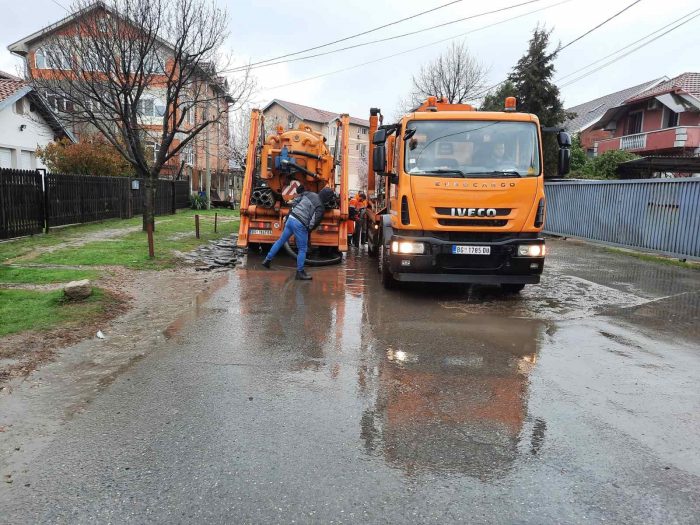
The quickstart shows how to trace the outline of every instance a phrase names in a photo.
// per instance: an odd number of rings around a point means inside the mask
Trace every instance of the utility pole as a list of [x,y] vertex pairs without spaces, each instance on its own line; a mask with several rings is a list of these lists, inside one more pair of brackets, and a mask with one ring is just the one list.
[[[211,199],[210,195],[211,185],[210,153],[209,130],[210,126],[206,125],[206,131],[205,139],[206,145],[205,157],[206,167],[206,192],[207,210],[211,209]],[[208,119],[208,101],[207,103],[207,109],[205,109],[205,119]]]

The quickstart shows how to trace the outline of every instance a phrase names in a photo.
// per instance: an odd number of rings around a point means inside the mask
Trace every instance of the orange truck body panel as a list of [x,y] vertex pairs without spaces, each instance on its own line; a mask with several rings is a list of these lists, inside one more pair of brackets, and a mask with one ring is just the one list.
[[[331,154],[321,133],[317,132],[302,122],[297,129],[286,130],[279,128],[262,142],[264,118],[260,110],[254,109],[251,116],[250,130],[241,203],[241,218],[238,241],[238,247],[246,247],[251,243],[272,244],[283,234],[284,220],[290,210],[288,203],[297,196],[295,186],[303,186],[305,190],[317,192],[326,187],[336,190],[340,198],[338,208],[326,210],[319,227],[311,233],[309,241],[312,246],[337,248],[341,253],[347,251],[348,222],[348,165],[349,115],[341,115],[338,125],[341,129],[341,170],[336,169],[335,160]],[[256,181],[282,197],[272,206],[262,206],[252,201]],[[283,154],[283,149],[304,171],[289,173],[278,168],[277,162]]]

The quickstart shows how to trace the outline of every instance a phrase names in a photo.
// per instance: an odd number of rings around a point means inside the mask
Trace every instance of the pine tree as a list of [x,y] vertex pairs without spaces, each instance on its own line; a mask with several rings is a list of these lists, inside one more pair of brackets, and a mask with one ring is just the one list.
[[517,96],[515,85],[509,80],[501,84],[496,91],[491,92],[485,96],[483,101],[479,109],[483,111],[503,111],[506,97],[513,96]]
[[[551,127],[561,125],[566,119],[568,115],[564,110],[559,89],[551,80],[555,71],[553,62],[558,52],[547,52],[551,30],[537,26],[529,43],[528,51],[518,62],[509,76],[509,81],[513,84],[518,102],[518,111],[535,114],[539,117],[541,127]],[[557,168],[558,149],[556,138],[553,134],[543,134],[544,163],[545,177],[557,177]]]

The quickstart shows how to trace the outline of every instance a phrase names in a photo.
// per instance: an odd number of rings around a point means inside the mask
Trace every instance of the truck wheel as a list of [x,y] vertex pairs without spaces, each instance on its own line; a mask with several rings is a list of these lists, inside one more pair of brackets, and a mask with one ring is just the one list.
[[394,278],[390,270],[387,248],[382,241],[379,250],[379,270],[381,277],[381,281],[385,289],[390,290],[397,288],[398,282]]
[[525,285],[526,284],[501,284],[500,286],[504,293],[509,294],[516,294],[520,292],[524,289]]
[[378,256],[378,251],[374,241],[371,237],[368,237],[367,241],[367,245],[368,255],[373,258]]

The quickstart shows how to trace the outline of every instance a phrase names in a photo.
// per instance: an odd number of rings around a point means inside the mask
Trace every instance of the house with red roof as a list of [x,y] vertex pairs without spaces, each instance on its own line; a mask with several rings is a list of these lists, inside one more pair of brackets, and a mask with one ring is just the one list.
[[595,142],[594,151],[597,156],[609,150],[626,150],[642,156],[686,157],[696,157],[700,155],[700,73],[687,72],[630,96],[620,103],[608,109],[592,127],[593,130],[601,130],[609,132],[612,136]]
[[65,128],[43,98],[28,83],[17,77],[0,71],[0,168],[9,168],[31,170],[45,167],[40,159],[36,157],[37,147],[44,147],[53,140],[63,138],[75,139],[71,132]]

